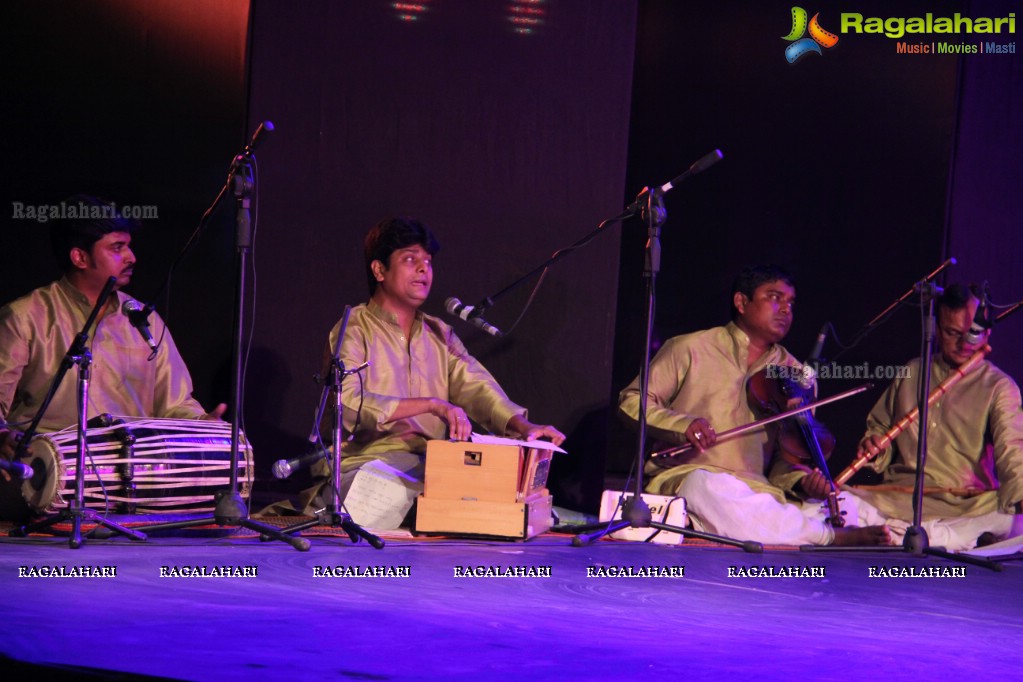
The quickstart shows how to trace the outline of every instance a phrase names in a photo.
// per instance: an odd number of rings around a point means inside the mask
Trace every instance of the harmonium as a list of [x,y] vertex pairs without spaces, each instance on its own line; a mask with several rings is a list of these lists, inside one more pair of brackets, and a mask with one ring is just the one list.
[[510,539],[528,539],[546,531],[552,526],[552,498],[546,486],[553,452],[565,452],[547,441],[521,441],[473,434],[473,441],[448,441],[436,440],[428,442],[426,455],[424,490],[418,498],[415,529],[417,533],[427,533],[486,536]]

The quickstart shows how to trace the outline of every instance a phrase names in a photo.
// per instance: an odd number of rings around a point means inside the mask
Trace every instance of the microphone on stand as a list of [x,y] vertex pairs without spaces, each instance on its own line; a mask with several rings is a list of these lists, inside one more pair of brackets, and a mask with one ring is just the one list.
[[274,132],[274,126],[272,122],[268,120],[260,123],[249,142],[244,149],[242,155],[246,157],[250,156],[256,149],[270,134]]
[[[723,159],[723,153],[718,149],[716,149],[702,157],[692,164],[685,172],[656,189],[662,194],[667,193],[677,185],[690,177],[706,170]],[[644,190],[637,197],[626,209],[626,214],[632,214],[641,210],[647,204],[647,196],[650,190]]]
[[798,382],[803,389],[809,390],[814,388],[816,382],[818,367],[823,349],[830,325],[830,322],[826,322],[822,327],[819,333],[809,356],[803,364],[803,369]]
[[483,320],[482,316],[482,312],[471,306],[466,306],[458,299],[454,297],[448,297],[445,302],[445,308],[448,313],[481,329],[492,336],[498,337],[502,336],[501,331],[497,328]]
[[150,312],[137,301],[129,298],[122,306],[122,313],[128,317],[131,325],[135,327],[146,342],[152,352],[149,358],[150,361],[157,355],[158,347],[151,333],[148,318]]
[[286,460],[282,459],[275,462],[272,466],[272,472],[275,478],[280,479],[284,479],[288,477],[296,471],[312,464],[326,456],[326,449],[322,449],[298,457]]
[[992,322],[989,318],[989,304],[987,288],[987,283],[985,282],[982,289],[978,306],[972,323],[965,336],[965,341],[972,345],[980,343],[984,333],[992,328]]
[[809,364],[820,361],[825,341],[827,337],[830,326],[830,322],[826,322],[822,327],[818,335],[815,343],[805,364]]

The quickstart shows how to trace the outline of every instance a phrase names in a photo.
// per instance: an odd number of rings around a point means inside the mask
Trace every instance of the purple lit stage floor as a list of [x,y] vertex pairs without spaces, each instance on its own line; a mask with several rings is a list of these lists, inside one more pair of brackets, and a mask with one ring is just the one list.
[[[382,551],[341,538],[312,536],[310,552],[252,539],[154,538],[142,544],[121,538],[90,542],[72,551],[63,537],[0,540],[4,635],[0,640],[0,667],[23,674],[8,679],[133,679],[132,674],[192,680],[385,680],[426,679],[543,680],[722,679],[861,679],[916,680],[928,675],[957,678],[1019,679],[1023,653],[1023,564],[1009,561],[1001,574],[967,565],[964,577],[870,577],[871,567],[951,569],[962,565],[898,554],[771,551],[755,556],[731,548],[675,547],[606,541],[582,548],[571,547],[567,537],[542,537],[526,543],[391,539]],[[824,568],[824,577],[729,577],[729,572],[751,567],[773,570]],[[77,566],[116,568],[116,577],[18,577]],[[215,572],[224,567],[256,567],[256,577],[159,577],[188,568]],[[605,577],[609,572],[663,570],[684,566],[684,577]],[[492,571],[551,572],[549,577],[456,577],[456,572],[485,572]],[[344,577],[343,566],[401,574],[407,566],[408,577]],[[73,665],[82,678],[60,667]]]

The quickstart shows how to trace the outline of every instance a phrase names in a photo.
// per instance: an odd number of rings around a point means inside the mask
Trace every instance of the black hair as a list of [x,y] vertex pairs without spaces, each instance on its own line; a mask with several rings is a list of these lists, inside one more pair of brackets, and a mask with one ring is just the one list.
[[[751,300],[757,288],[766,283],[777,281],[781,281],[794,288],[796,287],[795,279],[791,274],[779,266],[771,265],[757,265],[744,268],[736,278],[733,285],[730,299],[734,299],[734,293],[741,293]],[[730,300],[732,320],[736,319],[738,311],[733,302]]]
[[937,300],[938,309],[943,308],[951,312],[960,310],[967,307],[971,299],[983,300],[982,292],[979,286],[975,284],[966,285],[959,283],[946,286],[943,292]]
[[122,217],[114,203],[95,196],[84,194],[78,194],[63,201],[67,214],[75,217],[52,220],[50,228],[51,248],[58,267],[64,273],[70,272],[74,267],[69,254],[73,248],[79,248],[91,255],[94,244],[108,234],[114,232],[124,232],[133,235],[139,226],[136,221]]
[[440,245],[430,229],[420,221],[409,218],[388,218],[375,225],[364,237],[364,252],[367,281],[371,297],[375,292],[378,284],[371,267],[373,261],[380,260],[387,269],[391,254],[395,251],[415,245],[420,245],[432,256],[439,252]]

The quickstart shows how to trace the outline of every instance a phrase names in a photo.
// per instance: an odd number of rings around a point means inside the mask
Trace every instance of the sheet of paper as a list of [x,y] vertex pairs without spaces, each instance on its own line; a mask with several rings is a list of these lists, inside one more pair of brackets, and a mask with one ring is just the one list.
[[567,454],[566,451],[548,441],[541,440],[525,441],[517,439],[492,436],[493,435],[480,434],[473,432],[471,435],[471,441],[476,443],[496,445],[522,446]]
[[345,507],[355,523],[373,530],[397,529],[410,509],[415,499],[423,490],[423,484],[410,476],[380,461],[371,461],[361,467],[354,478],[345,500]]

